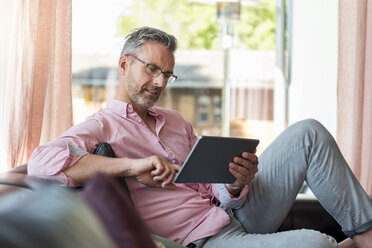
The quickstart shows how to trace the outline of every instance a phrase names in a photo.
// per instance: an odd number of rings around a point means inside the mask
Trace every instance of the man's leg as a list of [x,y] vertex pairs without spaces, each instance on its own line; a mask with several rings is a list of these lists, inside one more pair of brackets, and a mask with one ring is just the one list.
[[283,221],[291,207],[301,186],[305,180],[312,191],[322,205],[338,222],[342,227],[344,232],[349,236],[364,232],[372,227],[372,203],[349,168],[332,136],[320,123],[314,120],[306,120],[296,123],[288,128],[267,148],[259,158],[259,170],[255,178],[250,185],[250,189],[246,203],[241,209],[233,211],[248,233],[272,233],[276,231]]
[[252,234],[246,233],[244,229],[241,225],[238,220],[231,216],[231,223],[225,227],[215,236],[200,240],[195,242],[197,244],[196,248],[268,248],[266,247],[275,248],[299,248],[297,247],[306,248],[337,248],[337,242],[332,238],[317,231],[309,230],[299,230],[284,232],[269,234]]

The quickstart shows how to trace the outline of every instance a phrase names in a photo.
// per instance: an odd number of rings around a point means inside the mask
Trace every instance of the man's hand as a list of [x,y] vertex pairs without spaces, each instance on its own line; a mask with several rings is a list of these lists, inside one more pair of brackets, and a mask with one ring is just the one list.
[[177,172],[180,170],[181,166],[176,164],[171,164],[167,162],[164,158],[157,156],[152,156],[147,158],[139,159],[133,159],[131,162],[131,166],[130,175],[136,178],[140,182],[148,186],[155,187],[161,187],[167,189],[175,189],[176,187],[173,180]]
[[242,152],[242,157],[234,157],[233,162],[229,162],[229,170],[232,175],[236,178],[236,181],[232,184],[230,189],[228,185],[227,188],[231,194],[236,195],[241,189],[244,185],[248,185],[250,182],[255,176],[258,170],[258,159],[256,155],[254,153],[244,152],[243,154]]

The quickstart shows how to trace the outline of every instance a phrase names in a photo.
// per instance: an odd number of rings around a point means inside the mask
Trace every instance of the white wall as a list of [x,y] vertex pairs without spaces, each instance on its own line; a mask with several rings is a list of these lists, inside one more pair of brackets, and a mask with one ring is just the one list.
[[314,118],[322,122],[335,137],[336,132],[337,96],[337,70],[338,48],[338,0],[293,0],[293,19],[292,58],[292,77],[289,95],[289,124],[307,118]]

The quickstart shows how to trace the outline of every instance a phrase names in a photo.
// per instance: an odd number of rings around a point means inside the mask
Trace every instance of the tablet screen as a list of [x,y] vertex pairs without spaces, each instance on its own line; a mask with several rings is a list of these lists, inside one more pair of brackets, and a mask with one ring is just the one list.
[[232,183],[235,181],[235,177],[228,171],[228,164],[232,161],[234,157],[240,156],[244,152],[254,152],[259,142],[257,139],[251,139],[224,137],[212,136],[200,136],[198,139],[184,163],[181,169],[176,176],[174,180],[175,183]]

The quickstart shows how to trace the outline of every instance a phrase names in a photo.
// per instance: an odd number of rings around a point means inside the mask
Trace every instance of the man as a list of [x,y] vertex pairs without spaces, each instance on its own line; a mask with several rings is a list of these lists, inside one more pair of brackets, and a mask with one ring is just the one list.
[[[372,243],[372,204],[348,167],[331,135],[317,122],[313,120],[302,121],[288,128],[269,146],[259,159],[260,169],[257,174],[258,160],[255,154],[244,152],[241,157],[236,157],[227,166],[237,180],[231,185],[201,184],[174,184],[173,179],[197,139],[190,124],[175,111],[154,106],[168,83],[177,79],[173,72],[175,61],[176,39],[171,35],[154,28],[144,27],[133,31],[128,35],[119,61],[120,82],[115,100],[108,102],[107,108],[90,117],[84,122],[72,128],[59,138],[37,148],[29,161],[29,174],[52,177],[67,185],[74,186],[83,184],[95,173],[99,171],[109,175],[125,177],[133,202],[153,233],[186,245],[200,247],[299,247],[338,247],[334,239],[318,232],[307,230],[301,230],[279,233],[274,233],[280,225],[292,205],[301,186],[305,180],[324,207],[333,215],[343,228],[344,232],[354,238],[339,246],[365,248]],[[110,158],[98,156],[92,154],[97,145],[105,141],[112,146],[118,158]]]

